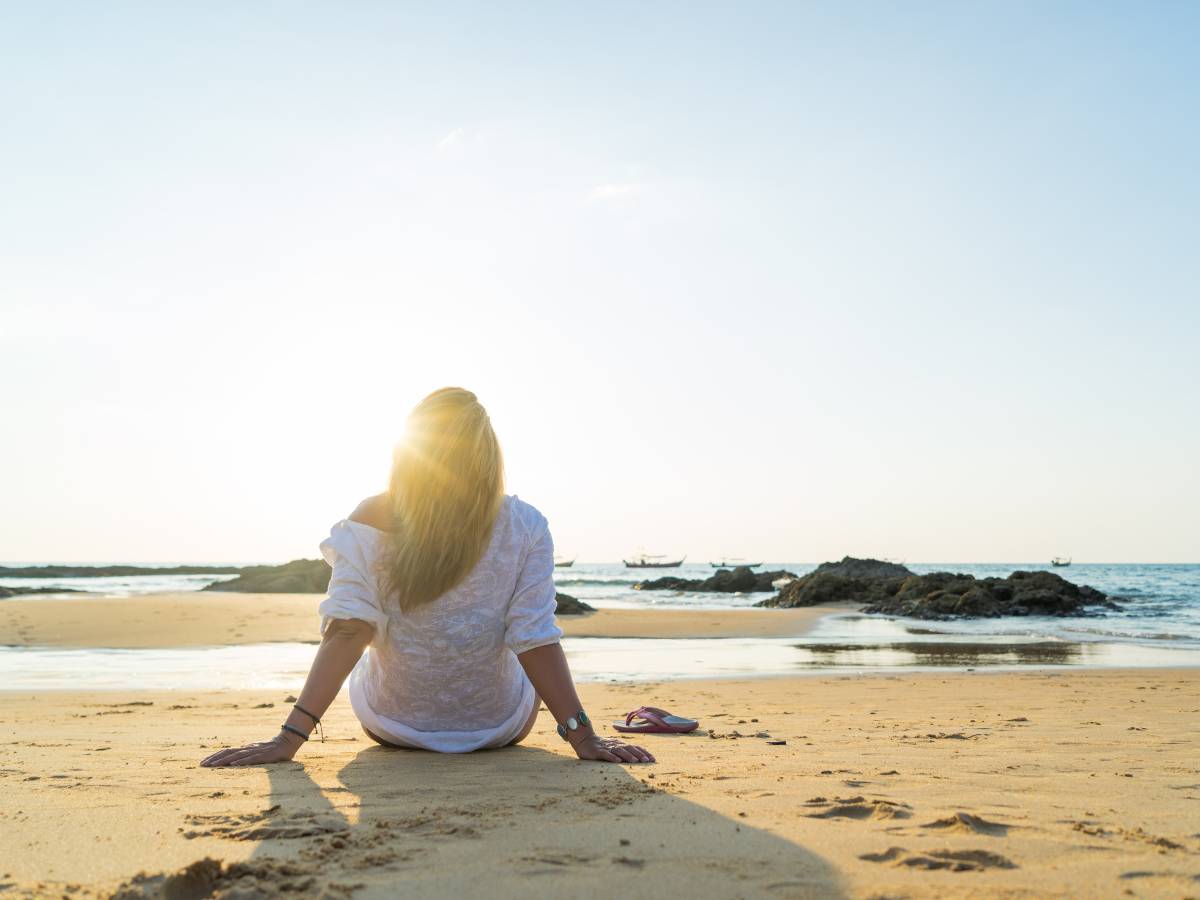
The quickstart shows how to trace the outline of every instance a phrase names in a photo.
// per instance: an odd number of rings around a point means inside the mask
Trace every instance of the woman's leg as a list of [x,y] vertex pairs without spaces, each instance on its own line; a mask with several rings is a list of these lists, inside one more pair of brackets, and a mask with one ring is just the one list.
[[514,745],[519,743],[529,735],[535,725],[541,705],[540,697],[535,693],[534,702],[532,711],[517,737],[512,740],[509,745]]

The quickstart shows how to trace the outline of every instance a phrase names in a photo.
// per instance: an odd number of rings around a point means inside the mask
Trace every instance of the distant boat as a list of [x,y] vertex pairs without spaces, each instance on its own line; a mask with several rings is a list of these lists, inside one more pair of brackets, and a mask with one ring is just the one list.
[[574,565],[575,558],[567,559],[556,557],[554,561],[554,567],[559,568],[568,568]]
[[632,560],[623,560],[624,564],[629,568],[676,568],[681,566],[686,556],[674,561],[666,560],[665,556],[661,554],[646,554],[642,553],[637,555]]
[[762,562],[746,562],[739,558],[723,558],[720,562],[710,562],[711,567],[719,569],[722,568],[734,568],[739,567],[754,568],[762,565]]
[[1063,567],[1070,566],[1072,561],[1071,557],[1057,557],[1057,556],[1051,559],[1051,565],[1057,567]]

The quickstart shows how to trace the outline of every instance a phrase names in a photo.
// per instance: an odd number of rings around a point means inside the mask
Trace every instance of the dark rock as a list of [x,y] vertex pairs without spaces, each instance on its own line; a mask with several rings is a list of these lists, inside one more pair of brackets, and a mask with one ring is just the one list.
[[[324,593],[327,589],[331,573],[330,567],[322,560],[296,560],[279,566],[263,566],[247,567],[241,570],[242,574],[237,578],[212,584],[202,589],[208,591],[259,593]],[[556,592],[556,614],[561,615],[577,615],[594,611],[593,607],[569,595]]]
[[863,602],[862,596],[865,591],[870,591],[873,585],[871,580],[815,572],[794,580],[783,586],[777,596],[763,601],[758,605],[787,607],[810,606],[831,603],[850,603]]
[[[1078,586],[1050,572],[1015,572],[1006,578],[977,578],[967,574],[944,572],[916,575],[901,566],[870,560],[855,560],[847,558],[840,563],[828,563],[783,586],[779,594],[756,605],[768,607],[795,607],[837,602],[862,604],[864,612],[928,619],[1038,615],[1058,616],[1087,614],[1094,607],[1117,608],[1116,604],[1101,592],[1087,586]],[[879,575],[837,574],[841,572],[870,572],[874,566]]]
[[300,559],[276,566],[254,566],[241,568],[239,577],[230,580],[217,582],[207,586],[202,590],[213,591],[257,593],[325,593],[332,573],[329,565],[323,560]]
[[634,585],[634,590],[674,590],[683,591],[736,593],[741,592],[765,592],[774,590],[773,583],[783,578],[796,578],[795,574],[782,570],[767,572],[756,572],[746,566],[740,566],[733,569],[721,569],[707,579],[687,579],[669,576],[638,583]]
[[903,565],[890,562],[867,558],[863,559],[846,556],[841,561],[821,563],[811,574],[819,573],[849,577],[888,578],[908,576],[914,574]]
[[122,577],[144,575],[204,575],[235,574],[243,570],[235,566],[183,566],[161,567],[119,565],[97,566],[43,565],[41,566],[17,567],[0,566],[0,577],[7,578]]
[[69,588],[54,588],[21,586],[11,587],[0,586],[0,599],[5,599],[15,596],[31,594],[50,594],[87,592]]
[[556,592],[556,615],[578,615],[594,611],[594,608],[578,599],[565,594]]

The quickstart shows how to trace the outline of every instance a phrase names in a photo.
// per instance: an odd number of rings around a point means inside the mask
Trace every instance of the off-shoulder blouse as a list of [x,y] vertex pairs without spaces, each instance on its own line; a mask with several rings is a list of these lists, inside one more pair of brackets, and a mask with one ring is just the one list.
[[322,633],[331,619],[360,619],[375,626],[371,644],[349,678],[349,697],[355,714],[368,730],[389,742],[443,752],[464,752],[508,744],[519,734],[535,703],[534,690],[515,655],[559,640],[562,634],[555,620],[553,544],[545,516],[515,496],[505,497],[485,553],[461,584],[429,603],[406,613],[382,593],[387,534],[367,525],[345,519],[335,524],[319,548],[333,569],[326,599],[319,606]]

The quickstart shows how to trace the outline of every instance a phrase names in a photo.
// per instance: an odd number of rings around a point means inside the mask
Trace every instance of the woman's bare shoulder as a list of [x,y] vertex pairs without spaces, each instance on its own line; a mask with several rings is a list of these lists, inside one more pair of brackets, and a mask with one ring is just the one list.
[[391,530],[393,521],[392,511],[388,495],[384,493],[365,498],[350,515],[350,520],[384,531]]

